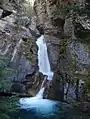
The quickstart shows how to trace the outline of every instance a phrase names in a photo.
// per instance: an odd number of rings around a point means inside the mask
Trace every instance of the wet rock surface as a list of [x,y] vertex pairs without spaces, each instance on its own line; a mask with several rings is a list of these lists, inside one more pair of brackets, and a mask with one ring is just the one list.
[[[82,31],[82,27],[83,27],[84,30],[87,29],[89,30],[86,24],[83,24],[83,18],[78,16],[74,23],[72,17],[67,18],[64,13],[65,12],[61,12],[61,10],[59,7],[59,5],[63,6],[65,4],[69,2],[63,2],[60,0],[52,0],[54,1],[46,0],[48,1],[42,0],[36,0],[34,4],[34,8],[37,16],[37,25],[41,26],[44,30],[44,34],[47,45],[49,58],[51,64],[52,72],[53,70],[55,74],[52,81],[51,81],[49,86],[46,87],[48,87],[46,93],[47,97],[52,98],[50,99],[62,100],[62,96],[63,97],[67,100],[75,100],[76,98],[80,98],[78,99],[83,100],[83,93],[84,87],[80,85],[84,85],[79,81],[84,80],[86,74],[88,76],[90,60],[89,53],[90,55],[90,51],[89,46],[87,42],[83,42],[85,37],[79,37],[78,34],[79,34],[78,29]],[[81,27],[78,27],[77,25],[77,21],[80,23]],[[82,1],[79,1],[80,4],[82,4]],[[56,76],[57,77],[58,77],[58,81],[57,80]],[[59,76],[58,76],[58,72],[59,72]],[[73,2],[69,3],[72,4]],[[78,86],[76,85],[81,84]],[[80,20],[81,18],[81,22]]]
[[[47,98],[58,100],[62,100],[60,101],[66,100],[70,102],[78,98],[78,100],[83,100],[87,97],[84,97],[84,89],[86,85],[83,84],[83,82],[87,81],[87,85],[88,83],[89,75],[90,67],[89,69],[90,61],[90,48],[89,43],[86,37],[83,33],[87,34],[89,34],[89,30],[87,24],[82,24],[83,22],[83,18],[79,17],[73,23],[73,19],[71,17],[69,18],[63,13],[59,7],[59,5],[64,6],[62,5],[67,4],[61,0],[35,0],[34,7],[35,12],[36,14],[31,17],[26,17],[28,16],[23,13],[19,3],[17,6],[12,2],[7,2],[7,4],[2,4],[3,8],[0,7],[0,16],[3,16],[2,15],[5,10],[10,11],[6,17],[0,19],[0,55],[3,56],[8,57],[9,61],[9,66],[13,69],[12,78],[13,85],[12,88],[13,88],[17,86],[16,92],[20,91],[23,92],[30,93],[35,94],[40,88],[42,82],[44,78],[43,75],[38,72],[38,66],[37,51],[38,49],[36,45],[36,39],[42,34],[44,34],[45,39],[47,46],[48,54],[51,67],[51,68],[54,73],[53,81],[46,83],[46,87],[45,96]],[[82,33],[85,37],[79,37],[81,36]],[[83,32],[81,32],[81,29],[83,29]],[[88,94],[89,96],[89,92],[88,90]],[[80,35],[78,34],[80,32]]]

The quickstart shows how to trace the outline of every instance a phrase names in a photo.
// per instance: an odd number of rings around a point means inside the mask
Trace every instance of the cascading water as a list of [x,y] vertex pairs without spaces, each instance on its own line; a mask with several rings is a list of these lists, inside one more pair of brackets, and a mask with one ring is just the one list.
[[42,99],[43,97],[44,88],[41,88],[43,89],[39,89],[41,90],[37,93],[35,97],[27,98],[22,98],[19,100],[20,104],[28,104],[28,105],[32,103],[32,101],[39,99]]
[[[42,74],[47,76],[47,80],[52,80],[53,74],[53,72],[51,70],[48,56],[46,43],[45,42],[44,36],[42,35],[41,37],[37,39],[36,43],[38,47],[38,60],[39,72],[43,73]],[[33,107],[36,108],[40,108],[42,105],[44,108],[47,102],[49,107],[50,105],[50,110],[52,110],[52,105],[54,102],[52,104],[52,101],[45,99],[43,99],[44,88],[45,87],[41,86],[41,88],[39,92],[37,93],[35,97],[29,98],[21,98],[19,101],[21,105],[21,108],[27,108],[25,109]],[[46,81],[46,78],[45,78],[42,84],[43,86],[44,81]]]
[[43,97],[44,89],[46,88],[41,88],[41,89],[36,95],[37,98],[42,99]]
[[52,80],[53,74],[52,70],[51,72],[50,64],[47,51],[47,47],[45,42],[44,35],[41,36],[41,37],[37,39],[36,43],[38,47],[38,60],[39,72],[43,73],[42,74],[47,76],[47,80]]
[[35,113],[39,115],[39,114],[45,116],[43,115],[48,115],[48,117],[51,113],[52,115],[52,111],[54,113],[55,112],[55,108],[54,108],[57,104],[57,102],[55,101],[50,100],[46,99],[43,99],[43,96],[44,88],[41,88],[39,92],[37,93],[35,97],[27,98],[21,98],[19,101],[20,103],[19,107],[20,105],[21,109],[31,110],[35,110]]

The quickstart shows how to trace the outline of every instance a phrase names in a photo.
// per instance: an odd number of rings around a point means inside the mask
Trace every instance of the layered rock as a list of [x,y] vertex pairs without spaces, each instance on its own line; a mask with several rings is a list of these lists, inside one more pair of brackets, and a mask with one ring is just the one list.
[[[47,85],[46,96],[50,98],[59,100],[68,99],[72,100],[73,99],[80,98],[78,99],[84,98],[84,94],[83,87],[84,89],[83,80],[83,75],[88,75],[90,69],[88,68],[90,60],[89,55],[90,50],[88,44],[87,46],[87,42],[81,42],[85,40],[84,39],[80,40],[82,39],[77,35],[79,34],[76,28],[78,28],[77,25],[77,20],[83,27],[84,30],[86,25],[81,23],[81,17],[78,17],[75,21],[75,18],[73,22],[73,17],[71,16],[67,17],[68,15],[66,11],[64,11],[65,6],[69,5],[67,4],[72,5],[72,4],[77,1],[72,1],[52,0],[36,0],[34,6],[35,11],[37,16],[37,26],[44,29],[44,34],[46,41],[48,49],[48,53],[50,62],[51,63],[51,67],[55,74],[53,78],[52,82],[50,82],[50,85]],[[84,2],[84,1],[79,0],[78,5],[80,2],[80,4]],[[82,73],[82,77],[81,75]]]
[[[64,99],[69,100],[75,99],[82,100],[86,99],[85,94],[84,96],[85,90],[83,89],[86,89],[89,96],[89,90],[84,87],[89,87],[88,83],[89,75],[90,68],[89,67],[90,63],[90,59],[89,54],[90,56],[89,35],[90,30],[89,27],[89,21],[84,21],[84,18],[79,16],[75,18],[75,20],[73,16],[69,16],[67,11],[65,11],[65,7],[67,7],[67,5],[71,5],[75,2],[70,0],[65,1],[59,0],[35,0],[34,7],[35,13],[36,11],[36,16],[31,15],[33,19],[31,19],[26,15],[24,14],[22,4],[18,3],[13,3],[13,1],[8,1],[8,2],[4,4],[2,2],[0,9],[0,17],[1,15],[0,24],[0,55],[3,56],[8,57],[9,61],[9,66],[14,69],[13,70],[12,78],[13,84],[11,90],[14,91],[18,92],[20,89],[20,93],[25,92],[29,93],[31,92],[32,94],[38,91],[42,82],[43,82],[43,75],[38,72],[37,53],[36,39],[42,34],[44,34],[47,45],[48,50],[48,54],[52,71],[54,72],[54,76],[52,81],[46,84],[45,98],[46,97],[52,99],[60,100],[63,101]],[[3,17],[3,12],[9,14]],[[83,2],[84,1],[80,0],[79,3]],[[83,33],[83,37],[81,36]]]
[[47,44],[50,57],[49,56],[50,60],[52,69],[55,69],[57,62],[59,54],[58,55],[59,51],[59,48],[60,40],[63,36],[64,30],[63,32],[63,28],[65,20],[63,17],[62,13],[61,16],[55,15],[54,12],[56,9],[59,2],[60,1],[50,1],[46,0],[48,1],[42,0],[43,1],[37,0],[36,0],[34,6],[35,12],[36,10],[37,18],[37,25],[38,27],[42,27],[44,29],[44,33]]
[[[30,89],[30,85],[28,90],[28,85],[27,83],[32,81],[32,85],[35,81],[33,78],[38,68],[37,63],[37,47],[35,41],[36,43],[36,38],[40,35],[37,29],[36,28],[36,18],[34,15],[31,19],[23,10],[24,8],[23,4],[17,3],[19,2],[14,3],[13,1],[7,1],[7,3],[3,1],[3,2],[0,7],[0,17],[1,15],[0,22],[0,56],[3,57],[7,58],[8,57],[9,62],[8,66],[12,69],[12,74],[11,76],[12,80],[12,84],[11,91],[20,92],[26,92],[26,88],[28,91]],[[25,78],[29,75],[30,76],[29,79]],[[8,11],[12,13],[11,14],[7,14]],[[4,12],[4,16],[2,15]],[[6,17],[5,15],[6,13]],[[31,20],[31,24],[30,22]]]

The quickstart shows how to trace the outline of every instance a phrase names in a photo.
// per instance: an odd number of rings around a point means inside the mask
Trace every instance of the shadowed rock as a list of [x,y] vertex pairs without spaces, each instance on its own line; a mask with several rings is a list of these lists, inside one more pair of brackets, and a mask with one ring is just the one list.
[[12,14],[14,12],[6,10],[5,10],[4,9],[0,18],[1,19],[6,17]]

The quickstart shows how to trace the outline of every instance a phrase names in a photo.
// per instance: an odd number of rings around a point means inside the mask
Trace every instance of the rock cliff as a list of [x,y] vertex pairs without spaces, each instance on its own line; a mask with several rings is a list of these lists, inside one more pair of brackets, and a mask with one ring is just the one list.
[[[37,47],[35,42],[36,42],[37,37],[41,36],[40,35],[39,31],[36,28],[36,20],[37,18],[33,15],[32,15],[33,10],[32,10],[31,6],[28,6],[28,3],[21,1],[15,1],[17,2],[10,0],[12,1],[2,1],[2,3],[0,3],[0,57],[4,57],[8,59],[9,63],[7,64],[12,70],[12,75],[11,73],[12,80],[12,84],[11,91],[20,92],[26,92],[26,91],[30,93],[30,91],[28,91],[34,82],[38,82],[32,77],[39,74],[34,74],[36,73],[38,69],[37,62]],[[28,9],[32,11],[28,12]],[[29,77],[31,78],[28,78]]]
[[[47,87],[46,94],[46,96],[52,99],[62,100],[65,99],[71,100],[76,99],[84,100],[85,97],[83,96],[84,94],[85,82],[87,82],[89,80],[84,78],[87,77],[88,77],[90,68],[89,69],[90,62],[90,58],[89,56],[90,52],[89,45],[86,39],[90,39],[88,38],[90,37],[87,38],[87,34],[90,32],[89,29],[88,25],[82,16],[77,15],[77,17],[71,16],[71,12],[73,12],[73,10],[68,11],[70,12],[65,11],[65,7],[66,7],[69,5],[70,8],[72,5],[76,5],[76,2],[77,2],[78,5],[84,4],[84,1],[72,1],[66,0],[68,1],[56,0],[35,0],[34,7],[35,13],[36,11],[37,21],[37,27],[42,28],[44,32],[44,34],[48,49],[49,60],[50,60],[52,70],[54,71],[54,76],[52,82],[49,83]],[[69,15],[67,14],[70,13]]]
[[78,14],[72,10],[74,5],[77,9],[77,4],[79,5],[84,4],[84,0],[79,0],[77,3],[77,0],[41,0],[35,0],[34,5],[34,12],[32,9],[26,2],[22,2],[22,0],[18,2],[17,0],[9,1],[0,2],[0,56],[8,57],[9,62],[8,66],[12,68],[13,69],[12,78],[12,84],[11,91],[19,92],[21,93],[23,92],[35,94],[38,91],[43,80],[43,75],[38,72],[37,52],[36,39],[43,33],[47,44],[48,52],[51,68],[54,73],[54,76],[52,81],[48,82],[46,86],[45,97],[47,98],[59,100],[63,101],[64,100],[73,101],[74,99],[81,100],[89,100],[90,91],[88,87],[90,86],[89,84],[90,58],[90,45],[89,39],[90,27],[89,20],[85,20],[87,19],[82,15]]

